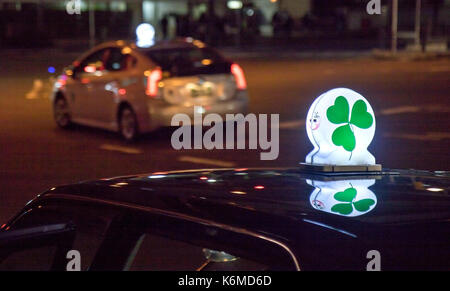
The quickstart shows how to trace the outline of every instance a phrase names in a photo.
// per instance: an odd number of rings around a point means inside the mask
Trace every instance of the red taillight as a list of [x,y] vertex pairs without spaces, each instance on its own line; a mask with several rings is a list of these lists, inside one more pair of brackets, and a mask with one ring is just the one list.
[[236,81],[237,88],[240,90],[244,90],[247,88],[247,84],[245,78],[244,73],[241,67],[237,64],[232,64],[231,67],[231,72],[234,76]]
[[62,87],[66,85],[66,80],[62,79],[60,79],[56,82],[60,85],[57,86]]
[[91,65],[87,65],[89,66],[84,67],[84,71],[88,73],[92,73],[96,72],[96,67]]
[[159,68],[155,68],[157,69],[152,70],[148,76],[147,79],[147,83],[146,94],[151,97],[156,97],[158,93],[158,83],[162,78],[162,70]]

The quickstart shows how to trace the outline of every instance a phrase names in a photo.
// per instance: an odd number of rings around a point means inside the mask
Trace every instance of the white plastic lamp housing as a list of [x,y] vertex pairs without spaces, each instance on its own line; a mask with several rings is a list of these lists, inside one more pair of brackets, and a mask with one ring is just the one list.
[[374,209],[377,204],[377,196],[367,188],[375,184],[375,179],[368,179],[366,180],[353,180],[331,181],[327,181],[307,180],[307,183],[315,187],[310,196],[310,204],[314,209],[337,215],[348,217],[354,217],[366,214]]
[[148,47],[153,45],[154,43],[155,31],[154,27],[150,24],[146,23],[142,23],[137,26],[136,30],[137,42],[137,46],[142,47]]
[[308,136],[314,148],[306,157],[306,164],[337,165],[375,165],[375,158],[367,149],[374,136],[376,124],[374,112],[368,101],[360,94],[352,90],[345,88],[337,88],[329,91],[316,98],[309,110],[306,121],[306,128]]

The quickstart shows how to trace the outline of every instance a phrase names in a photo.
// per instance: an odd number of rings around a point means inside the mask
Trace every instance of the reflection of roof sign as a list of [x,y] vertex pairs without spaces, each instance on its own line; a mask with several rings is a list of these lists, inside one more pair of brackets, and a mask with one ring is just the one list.
[[346,166],[375,166],[375,158],[367,149],[374,136],[376,124],[374,112],[368,101],[360,94],[352,90],[344,88],[337,88],[324,93],[317,98],[310,107],[307,117],[306,124],[306,128],[308,136],[314,148],[306,157],[306,164],[317,165],[329,165]]
[[377,203],[377,196],[367,188],[375,183],[374,179],[368,180],[352,180],[330,181],[326,181],[308,180],[307,183],[315,187],[314,191],[310,194],[310,204],[315,209],[333,214],[350,217],[360,216],[366,214],[374,209]]

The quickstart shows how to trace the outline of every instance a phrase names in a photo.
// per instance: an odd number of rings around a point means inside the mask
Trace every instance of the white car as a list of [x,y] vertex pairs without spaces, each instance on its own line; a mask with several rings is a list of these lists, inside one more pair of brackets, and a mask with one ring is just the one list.
[[119,132],[125,140],[133,140],[140,134],[170,125],[173,115],[183,113],[193,116],[195,106],[201,106],[203,113],[216,113],[222,116],[228,114],[247,113],[248,103],[247,85],[243,71],[239,65],[226,59],[217,52],[200,41],[188,38],[180,40],[158,42],[147,48],[140,48],[136,44],[119,41],[105,43],[97,46],[83,55],[67,67],[55,83],[51,98],[54,110],[54,117],[58,127],[67,128],[76,123]]

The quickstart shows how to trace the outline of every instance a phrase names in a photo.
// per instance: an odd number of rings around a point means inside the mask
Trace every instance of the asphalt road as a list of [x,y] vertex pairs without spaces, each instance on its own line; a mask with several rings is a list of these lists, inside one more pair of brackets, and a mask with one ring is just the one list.
[[306,136],[304,121],[307,110],[314,99],[326,90],[337,87],[349,87],[364,95],[371,103],[377,117],[377,127],[374,141],[369,149],[384,167],[450,170],[450,101],[448,87],[450,79],[450,61],[445,59],[428,61],[380,61],[367,58],[350,60],[239,60],[246,74],[251,98],[250,111],[254,113],[280,113],[280,153],[278,159],[273,161],[260,161],[260,150],[173,150],[170,143],[171,129],[165,129],[146,136],[134,144],[123,143],[114,133],[82,127],[67,131],[57,129],[52,119],[51,106],[47,97],[50,89],[48,66],[55,66],[59,72],[63,65],[72,61],[70,56],[54,57],[50,54],[23,54],[11,53],[1,57],[0,70],[0,178],[0,223],[4,222],[38,193],[56,185],[111,176],[179,169],[222,167],[296,166],[312,148]]

